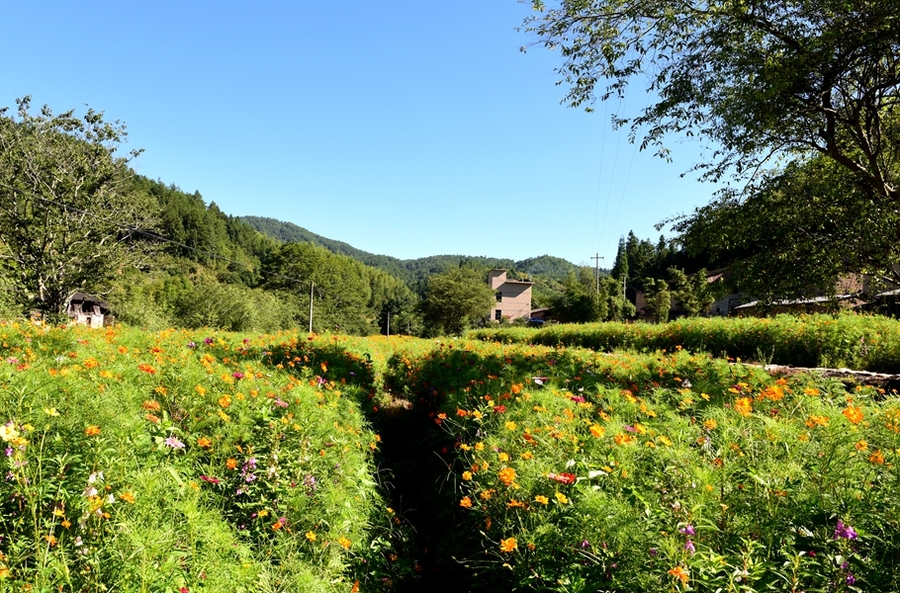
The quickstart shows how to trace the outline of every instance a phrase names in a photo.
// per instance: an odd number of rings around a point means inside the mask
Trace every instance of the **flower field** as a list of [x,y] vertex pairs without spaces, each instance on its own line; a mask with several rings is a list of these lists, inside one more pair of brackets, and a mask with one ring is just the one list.
[[900,587],[900,490],[896,467],[900,446],[900,406],[894,393],[811,376],[772,377],[760,370],[672,347],[672,353],[600,353],[585,349],[461,340],[438,341],[291,334],[253,335],[173,330],[155,333],[120,327],[94,330],[0,324],[0,425],[5,479],[0,483],[0,591],[566,591],[897,591]]

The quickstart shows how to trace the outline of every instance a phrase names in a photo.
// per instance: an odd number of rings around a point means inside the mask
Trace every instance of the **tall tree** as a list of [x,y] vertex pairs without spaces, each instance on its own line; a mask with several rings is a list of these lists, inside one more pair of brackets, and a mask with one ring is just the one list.
[[459,335],[467,329],[479,323],[487,318],[494,303],[494,293],[486,282],[486,278],[478,269],[470,267],[456,267],[428,277],[426,295],[421,304],[426,330],[433,334],[446,334]]
[[878,202],[854,181],[851,174],[829,159],[819,157],[792,163],[783,170],[769,174],[742,192],[725,192],[715,201],[678,220],[674,227],[685,250],[718,266],[729,266],[729,280],[733,288],[764,299],[799,298],[833,294],[838,279],[848,274],[862,272],[896,280],[893,267],[900,259],[900,242],[896,239],[900,223],[900,211],[880,208]]
[[536,43],[559,49],[564,61],[558,72],[570,87],[566,100],[571,106],[591,105],[599,92],[600,98],[622,93],[635,77],[646,80],[652,103],[637,117],[617,121],[630,126],[632,135],[642,134],[641,147],[653,146],[665,156],[664,137],[672,133],[700,136],[719,144],[710,161],[697,165],[715,179],[726,173],[752,173],[774,155],[823,154],[844,168],[873,196],[896,205],[898,198],[898,171],[894,165],[900,157],[900,121],[894,116],[900,94],[900,13],[895,2],[866,0],[756,0],[717,2],[706,0],[560,0],[550,9],[543,0],[531,0],[538,14],[526,20],[525,29],[537,37]]
[[140,151],[131,151],[125,157],[116,154],[127,134],[123,123],[104,121],[103,114],[90,109],[79,119],[72,110],[56,115],[45,105],[38,114],[32,114],[30,96],[17,100],[17,115],[9,115],[4,107],[0,113],[0,263],[14,283],[15,296],[20,306],[48,313],[61,313],[68,294],[77,289],[103,293],[110,280],[126,266],[139,264],[145,255],[146,241],[138,241],[141,231],[153,228],[151,201],[126,191],[126,182],[131,173],[127,164]]

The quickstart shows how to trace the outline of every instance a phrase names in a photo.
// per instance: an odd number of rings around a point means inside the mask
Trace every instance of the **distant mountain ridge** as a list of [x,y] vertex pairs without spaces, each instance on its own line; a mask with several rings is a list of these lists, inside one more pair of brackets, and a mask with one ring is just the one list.
[[441,272],[451,266],[458,265],[462,262],[470,262],[478,265],[508,269],[527,276],[536,276],[546,280],[560,282],[565,279],[570,272],[574,272],[578,269],[576,265],[562,258],[546,255],[526,259],[517,262],[510,259],[457,255],[439,255],[407,260],[403,260],[391,256],[374,254],[356,248],[347,243],[323,237],[293,223],[281,221],[273,218],[254,216],[242,216],[241,219],[261,233],[283,242],[306,242],[325,248],[334,253],[348,256],[370,266],[381,269],[405,281],[412,287],[420,286],[428,275]]

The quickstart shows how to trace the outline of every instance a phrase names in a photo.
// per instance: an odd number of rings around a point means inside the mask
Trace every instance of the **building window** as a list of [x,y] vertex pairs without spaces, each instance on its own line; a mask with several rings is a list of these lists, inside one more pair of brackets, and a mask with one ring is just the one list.
[[497,302],[502,302],[502,292],[500,291],[498,291],[495,296]]
[[498,310],[495,310],[495,320],[498,321],[502,320],[502,312],[500,309],[496,309]]

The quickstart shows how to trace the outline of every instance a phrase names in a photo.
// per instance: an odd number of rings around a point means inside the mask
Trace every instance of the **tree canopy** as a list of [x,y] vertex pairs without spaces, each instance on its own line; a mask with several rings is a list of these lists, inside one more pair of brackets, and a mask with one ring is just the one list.
[[31,113],[29,96],[18,100],[17,116],[8,115],[6,108],[0,109],[0,190],[3,206],[0,210],[0,262],[14,285],[14,295],[20,306],[48,313],[61,313],[68,295],[77,289],[99,291],[124,267],[140,263],[147,242],[139,240],[141,231],[153,229],[152,209],[144,200],[128,191],[126,182],[131,172],[127,164],[137,151],[121,157],[116,151],[127,135],[123,124],[104,120],[103,114],[90,109],[80,118],[70,111],[55,115],[46,105],[36,114]]
[[478,269],[471,267],[457,267],[428,277],[426,297],[420,304],[428,331],[434,334],[447,334],[460,335],[464,331],[487,318],[494,303],[494,293],[486,281],[485,275]]
[[733,168],[738,174],[755,170],[774,154],[823,153],[848,170],[877,197],[897,200],[898,182],[896,167],[900,126],[896,113],[900,83],[900,14],[894,2],[866,0],[754,0],[715,2],[704,0],[562,0],[552,9],[542,0],[532,0],[538,14],[526,20],[525,29],[538,37],[536,43],[560,50],[564,61],[557,71],[570,87],[565,100],[570,106],[589,105],[598,97],[622,94],[636,76],[645,75],[652,102],[639,116],[618,123],[631,125],[632,135],[643,133],[642,147],[653,146],[666,155],[663,138],[671,133],[698,135],[719,144],[710,162],[698,164],[716,178]]

